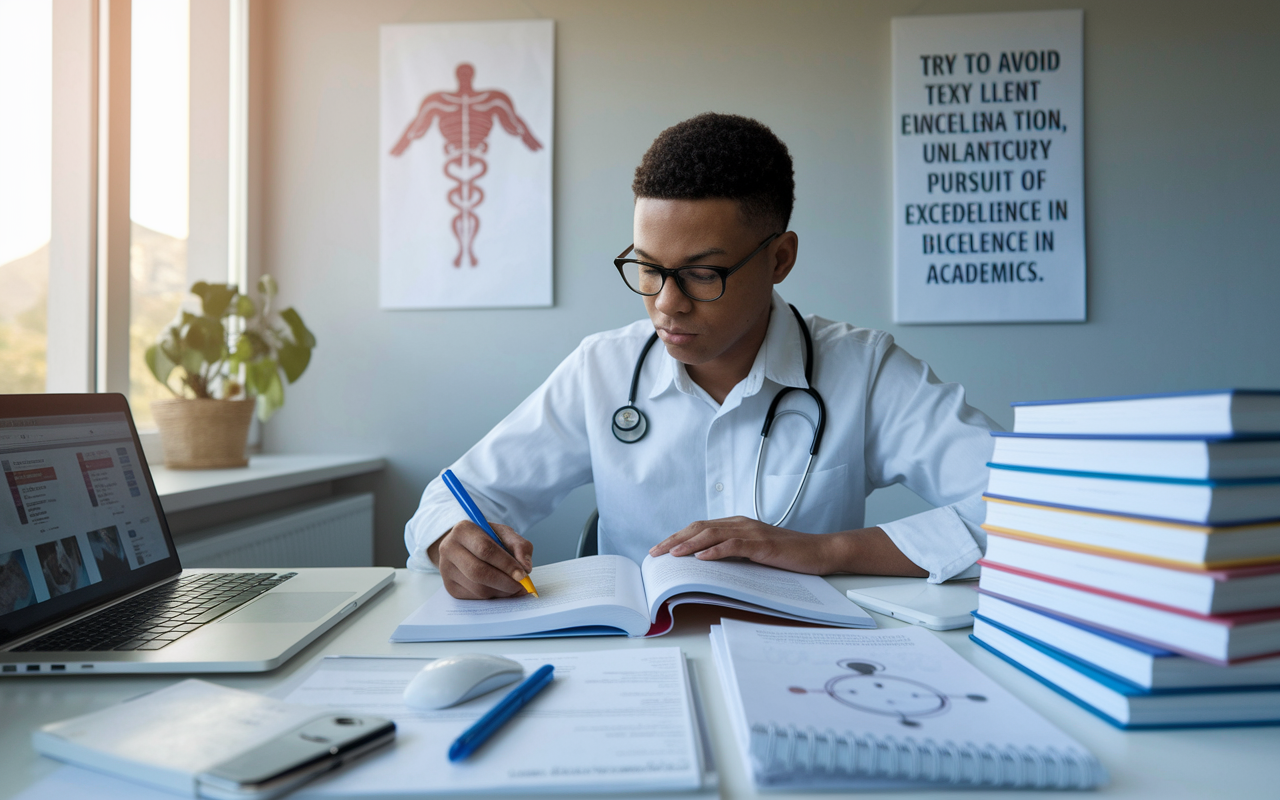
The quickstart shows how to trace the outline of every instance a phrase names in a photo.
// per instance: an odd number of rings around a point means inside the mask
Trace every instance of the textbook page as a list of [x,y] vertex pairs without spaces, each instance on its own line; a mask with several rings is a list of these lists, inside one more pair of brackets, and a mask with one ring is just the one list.
[[451,742],[508,693],[501,689],[458,706],[436,711],[412,711],[403,704],[403,688],[430,659],[339,657],[322,659],[318,669],[287,695],[287,701],[342,708],[393,718],[399,732],[394,746],[372,754],[331,777],[309,785],[295,797],[363,796],[431,793],[490,792],[496,794],[692,790],[700,789],[704,774],[684,659],[679,647],[506,656],[523,664],[527,675],[548,662],[555,666],[554,681],[469,759],[453,764],[446,757]]
[[534,568],[529,575],[540,593],[488,600],[459,600],[442,587],[398,626],[390,639],[401,642],[492,639],[521,636],[581,626],[609,626],[634,636],[642,636],[650,628],[639,568],[625,556],[601,555],[560,562]]
[[[673,606],[681,602],[709,603],[741,608],[746,604],[763,607],[765,613],[783,612],[790,618],[805,621],[820,621],[844,626],[874,628],[875,621],[859,607],[820,576],[795,573],[749,562],[737,561],[702,561],[693,556],[679,557],[665,554],[658,557],[647,556],[641,566],[650,620],[657,620],[660,606],[670,598]],[[722,598],[731,598],[739,603],[725,602]],[[690,598],[682,597],[686,593],[698,593]]]

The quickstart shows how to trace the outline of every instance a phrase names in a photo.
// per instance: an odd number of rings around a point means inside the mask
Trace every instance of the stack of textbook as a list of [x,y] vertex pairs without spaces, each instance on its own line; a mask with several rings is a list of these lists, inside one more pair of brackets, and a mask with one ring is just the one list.
[[1016,404],[1014,433],[996,433],[984,527],[989,533],[973,637],[978,643],[1116,725],[1124,728],[1280,724],[1280,392],[1234,391]]

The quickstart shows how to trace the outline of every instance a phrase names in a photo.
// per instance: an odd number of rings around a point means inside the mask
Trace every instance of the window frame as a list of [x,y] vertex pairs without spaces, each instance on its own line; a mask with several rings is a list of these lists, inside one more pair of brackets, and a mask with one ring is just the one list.
[[[53,0],[53,140],[46,393],[129,392],[130,254],[130,180],[131,0]],[[191,237],[208,246],[188,262],[187,281],[206,280],[248,286],[249,40],[251,6],[249,0],[192,0],[191,5],[191,162],[203,165],[191,175]],[[149,458],[158,453],[158,433],[139,431]]]

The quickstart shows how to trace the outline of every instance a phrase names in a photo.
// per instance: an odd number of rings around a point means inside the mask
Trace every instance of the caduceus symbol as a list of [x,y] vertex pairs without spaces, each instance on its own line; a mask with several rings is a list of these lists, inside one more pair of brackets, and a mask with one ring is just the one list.
[[456,67],[457,90],[432,93],[423,100],[417,114],[390,153],[398,158],[413,141],[425,135],[437,118],[445,143],[446,161],[443,168],[444,175],[456,184],[448,191],[447,200],[458,212],[452,221],[452,229],[460,248],[453,264],[459,268],[465,256],[472,268],[478,265],[473,245],[480,223],[475,209],[483,202],[484,194],[476,182],[489,171],[483,156],[488,150],[487,139],[495,118],[510,135],[517,136],[532,152],[541,149],[542,145],[532,134],[527,124],[516,114],[512,100],[506,93],[496,90],[475,90],[472,85],[475,70],[471,64],[461,63]]

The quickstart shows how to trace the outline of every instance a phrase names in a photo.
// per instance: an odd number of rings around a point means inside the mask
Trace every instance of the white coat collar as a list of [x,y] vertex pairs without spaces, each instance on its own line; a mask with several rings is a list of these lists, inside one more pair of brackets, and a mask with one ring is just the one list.
[[[766,378],[782,386],[807,387],[804,372],[805,354],[802,334],[790,308],[778,293],[774,291],[766,336],[747,376],[726,398],[722,411],[736,406],[741,399],[752,396],[760,391]],[[670,356],[658,341],[651,353],[661,359],[660,370],[648,396],[651,400],[672,389],[694,397],[710,398],[689,376],[683,364]]]

